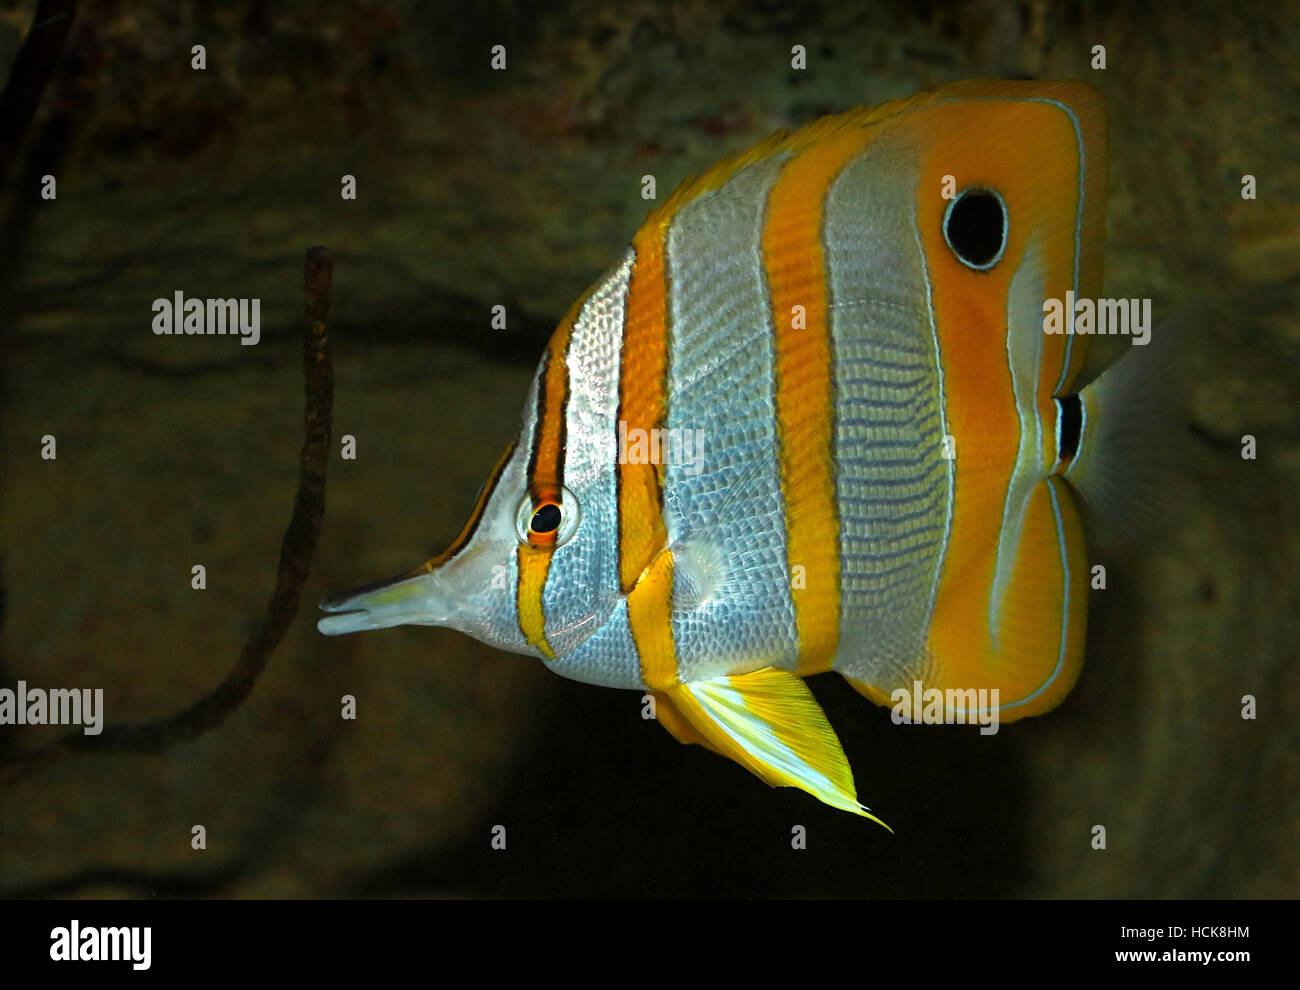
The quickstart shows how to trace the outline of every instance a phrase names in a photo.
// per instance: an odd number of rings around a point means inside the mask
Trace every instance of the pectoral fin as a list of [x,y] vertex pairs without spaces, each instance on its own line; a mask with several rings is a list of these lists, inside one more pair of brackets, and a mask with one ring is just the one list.
[[701,741],[745,766],[771,786],[796,786],[830,805],[887,825],[857,801],[852,773],[838,739],[819,704],[801,679],[786,670],[771,667],[744,674],[676,684],[667,691],[673,715],[688,722],[694,733],[665,722],[670,731],[683,742]]

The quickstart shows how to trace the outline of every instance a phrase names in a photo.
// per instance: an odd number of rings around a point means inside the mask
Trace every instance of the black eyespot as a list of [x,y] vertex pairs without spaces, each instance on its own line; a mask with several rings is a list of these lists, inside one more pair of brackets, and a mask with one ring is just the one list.
[[1005,249],[1008,230],[1008,218],[1005,204],[1000,196],[993,190],[972,187],[962,191],[948,206],[943,219],[943,231],[946,243],[960,261],[970,268],[981,271],[989,270],[999,261]]
[[1063,461],[1070,461],[1077,453],[1083,430],[1083,416],[1081,399],[1076,395],[1055,398],[1058,409],[1058,458]]
[[555,531],[559,526],[562,518],[562,514],[559,506],[551,503],[540,506],[533,515],[530,526],[534,533],[549,533]]

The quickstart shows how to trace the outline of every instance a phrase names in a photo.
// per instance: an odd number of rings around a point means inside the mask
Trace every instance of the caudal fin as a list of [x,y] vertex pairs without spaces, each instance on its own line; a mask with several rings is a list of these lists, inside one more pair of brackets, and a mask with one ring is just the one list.
[[[1082,499],[1089,531],[1101,527],[1123,538],[1136,538],[1148,524],[1166,515],[1175,501],[1170,479],[1177,466],[1186,423],[1181,384],[1185,353],[1195,320],[1189,315],[1184,314],[1153,329],[1148,344],[1135,346],[1078,393],[1077,452],[1062,474]],[[1069,425],[1068,399],[1063,402],[1062,423]]]

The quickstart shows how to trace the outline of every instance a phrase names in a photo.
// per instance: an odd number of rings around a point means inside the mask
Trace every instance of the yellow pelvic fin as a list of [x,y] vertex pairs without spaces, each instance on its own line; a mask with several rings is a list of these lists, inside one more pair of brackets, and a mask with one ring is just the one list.
[[667,693],[662,691],[649,691],[655,702],[655,718],[673,737],[683,744],[698,744],[720,755],[725,755],[697,730],[678,710]]
[[695,741],[696,734],[717,751],[741,764],[770,785],[798,787],[829,805],[869,818],[888,829],[887,825],[857,801],[852,773],[837,737],[819,704],[802,680],[789,671],[770,667],[740,675],[724,676],[674,685],[667,691],[675,715],[683,717],[695,731],[688,740],[668,721],[664,723],[682,741]]

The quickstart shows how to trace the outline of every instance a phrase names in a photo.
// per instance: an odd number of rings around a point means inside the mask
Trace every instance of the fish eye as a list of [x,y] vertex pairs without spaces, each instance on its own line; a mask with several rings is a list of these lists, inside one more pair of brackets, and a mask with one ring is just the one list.
[[943,231],[945,242],[961,263],[976,271],[987,271],[994,267],[1001,258],[1005,249],[1008,235],[1008,216],[1005,202],[995,190],[970,186],[949,203],[943,218]]
[[558,529],[563,514],[557,504],[547,502],[537,508],[530,525],[532,533],[544,534],[553,532]]
[[580,514],[576,497],[563,485],[540,490],[531,490],[524,495],[519,504],[516,516],[517,535],[521,543],[539,548],[552,549],[563,545],[569,541],[577,530]]

